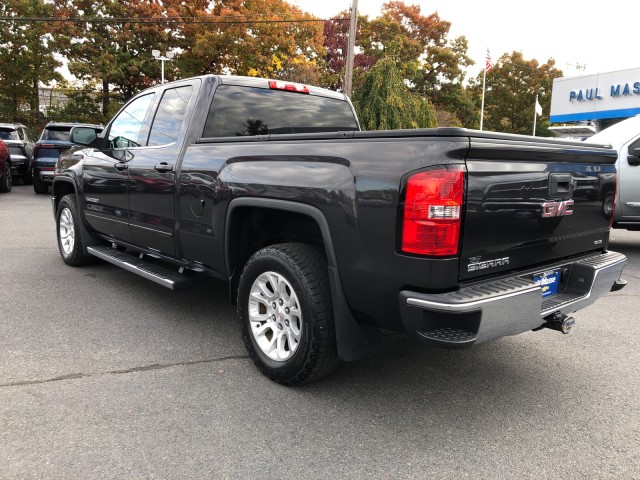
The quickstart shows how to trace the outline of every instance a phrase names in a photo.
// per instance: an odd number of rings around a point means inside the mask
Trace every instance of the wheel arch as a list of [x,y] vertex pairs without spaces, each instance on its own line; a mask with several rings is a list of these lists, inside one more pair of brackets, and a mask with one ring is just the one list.
[[337,346],[340,359],[344,361],[352,361],[367,357],[379,351],[381,346],[381,335],[378,329],[359,323],[354,317],[349,307],[341,284],[338,265],[330,228],[325,215],[315,206],[286,200],[242,197],[231,201],[228,207],[225,222],[224,252],[231,302],[236,303],[237,287],[242,268],[250,256],[259,249],[270,244],[286,241],[301,241],[286,236],[283,238],[276,234],[267,235],[251,247],[247,248],[252,227],[246,232],[248,218],[255,218],[254,211],[263,214],[274,213],[286,219],[303,219],[304,226],[316,228],[320,235],[323,249],[326,254],[334,316]]
[[[320,232],[329,267],[338,268],[328,223],[323,213],[317,208],[311,205],[283,200],[242,197],[232,200],[228,206],[225,224],[225,265],[228,275],[231,277],[238,266],[239,260],[235,256],[237,242],[234,241],[240,236],[239,228],[242,221],[246,219],[246,212],[256,212],[254,211],[281,213],[303,217],[312,220]],[[269,237],[276,238],[275,234]]]
[[65,177],[56,177],[52,185],[52,199],[53,205],[54,215],[56,214],[58,205],[61,198],[68,194],[75,194],[77,197],[77,190],[75,184],[72,179]]

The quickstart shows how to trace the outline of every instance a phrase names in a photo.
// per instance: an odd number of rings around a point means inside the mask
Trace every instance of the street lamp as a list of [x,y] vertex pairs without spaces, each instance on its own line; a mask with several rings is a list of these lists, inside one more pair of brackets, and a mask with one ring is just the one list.
[[155,59],[161,61],[161,84],[164,84],[164,62],[166,61],[170,61],[172,60],[174,56],[174,52],[172,52],[168,51],[164,56],[162,55],[161,54],[160,50],[155,50],[155,49],[151,51],[154,58]]

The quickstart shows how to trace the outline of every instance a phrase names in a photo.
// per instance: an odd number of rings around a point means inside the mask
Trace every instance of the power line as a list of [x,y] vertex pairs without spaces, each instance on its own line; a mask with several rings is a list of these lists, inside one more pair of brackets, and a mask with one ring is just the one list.
[[[55,22],[60,23],[64,22],[73,23],[99,23],[120,24],[124,23],[139,24],[157,24],[172,23],[195,24],[249,24],[292,23],[312,23],[332,21],[349,21],[349,18],[317,19],[319,18],[279,19],[233,20],[237,18],[266,17],[275,17],[279,14],[258,14],[254,15],[245,15],[217,17],[213,18],[199,17],[137,17],[27,17],[16,17],[6,16],[0,17],[0,22],[31,23],[48,23]],[[295,15],[293,14],[280,14],[283,15]]]

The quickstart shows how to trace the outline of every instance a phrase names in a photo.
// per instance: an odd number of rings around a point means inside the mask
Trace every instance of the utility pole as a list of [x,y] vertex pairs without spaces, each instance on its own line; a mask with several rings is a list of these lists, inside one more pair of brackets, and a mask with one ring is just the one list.
[[345,94],[350,97],[352,92],[353,75],[356,33],[358,8],[358,0],[352,0],[351,15],[346,58],[344,90]]

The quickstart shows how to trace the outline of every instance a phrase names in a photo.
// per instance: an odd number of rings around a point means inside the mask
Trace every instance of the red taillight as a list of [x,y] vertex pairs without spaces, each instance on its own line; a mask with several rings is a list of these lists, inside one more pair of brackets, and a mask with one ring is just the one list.
[[281,81],[269,81],[269,88],[275,90],[280,90],[300,93],[309,94],[309,90],[307,86],[300,84]]
[[456,255],[458,251],[461,221],[461,212],[464,193],[464,170],[462,166],[451,166],[421,172],[410,177],[406,187],[405,204],[403,217],[402,240],[402,251],[415,254],[438,256]]

